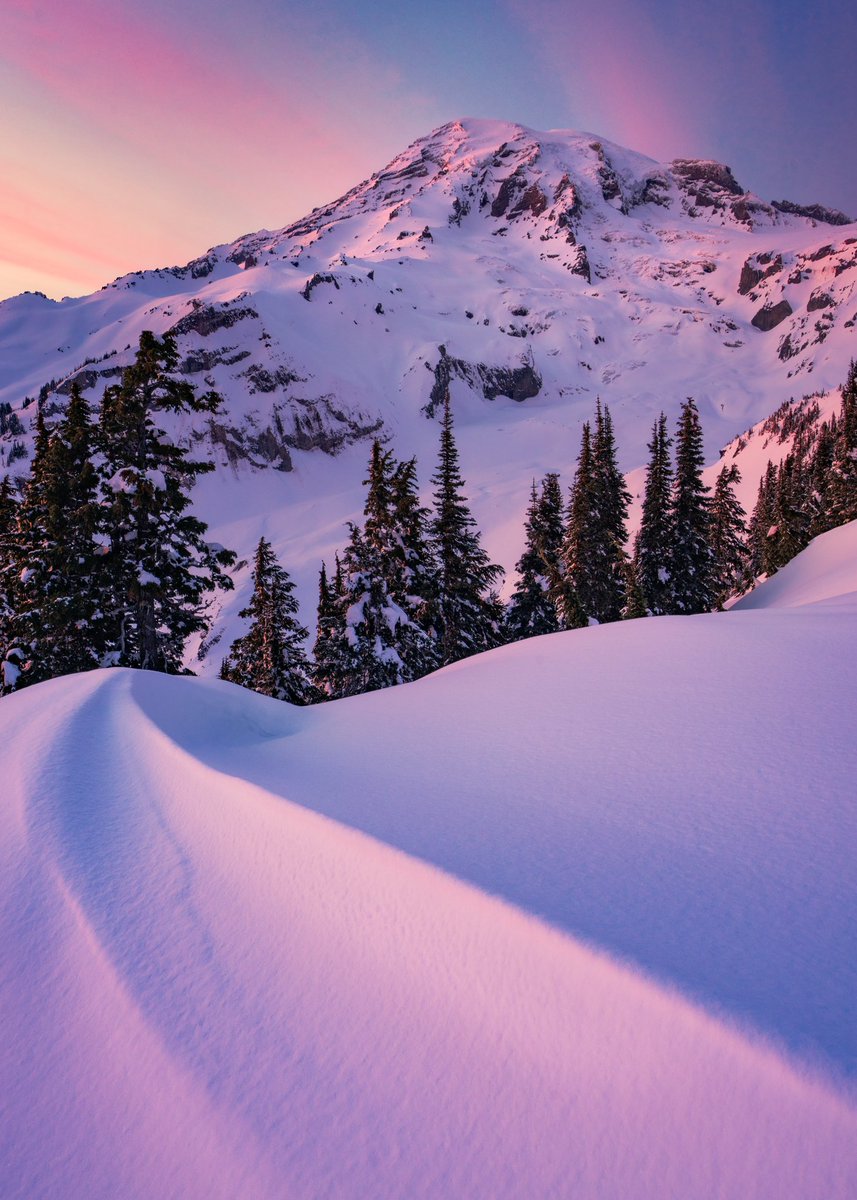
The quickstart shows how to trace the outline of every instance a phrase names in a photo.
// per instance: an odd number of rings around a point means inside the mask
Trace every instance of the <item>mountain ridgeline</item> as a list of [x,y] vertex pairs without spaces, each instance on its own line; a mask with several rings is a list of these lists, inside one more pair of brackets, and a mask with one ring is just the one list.
[[[33,293],[0,304],[0,401],[9,406],[0,438],[5,463],[30,454],[32,425],[20,408],[38,395],[49,410],[63,406],[74,381],[94,404],[130,361],[142,330],[174,334],[182,376],[225,397],[220,414],[191,421],[188,436],[204,441],[217,462],[292,469],[298,456],[315,450],[330,454],[388,429],[400,409],[431,411],[448,384],[488,403],[504,398],[590,411],[599,391],[616,411],[634,396],[646,429],[661,407],[674,411],[705,364],[706,403],[735,409],[738,391],[743,415],[759,420],[795,391],[794,379],[834,386],[844,377],[856,317],[857,231],[841,213],[782,202],[769,205],[740,186],[727,166],[681,159],[667,167],[586,134],[536,131],[496,122],[464,120],[437,129],[345,196],[282,230],[248,235],[179,267],[125,275],[92,296],[56,303]],[[679,371],[664,372],[665,357],[681,359]]]

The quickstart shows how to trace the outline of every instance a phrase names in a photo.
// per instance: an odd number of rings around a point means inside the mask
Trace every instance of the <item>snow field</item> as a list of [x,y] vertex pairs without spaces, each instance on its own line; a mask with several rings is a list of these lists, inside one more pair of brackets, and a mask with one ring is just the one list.
[[2,702],[0,837],[0,1192],[6,1197],[565,1197],[603,1198],[852,1197],[857,1187],[857,1115],[847,1080],[855,1075],[855,761],[850,647],[857,635],[851,526],[821,539],[783,571],[769,610],[636,622],[539,639],[461,663],[415,685],[300,711],[220,683],[114,671],[56,680]]

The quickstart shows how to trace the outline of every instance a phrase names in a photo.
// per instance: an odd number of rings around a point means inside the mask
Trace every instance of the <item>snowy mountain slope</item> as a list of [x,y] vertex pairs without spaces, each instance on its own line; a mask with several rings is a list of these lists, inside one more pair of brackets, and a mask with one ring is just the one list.
[[[0,899],[3,943],[0,955],[0,1190],[8,1197],[414,1196],[658,1198],[853,1196],[857,1179],[857,1108],[825,1079],[854,1079],[857,898],[851,672],[857,620],[854,601],[626,623],[524,642],[456,665],[414,685],[301,711],[221,683],[115,671],[54,680],[5,699],[0,712]],[[815,599],[857,589],[828,571],[852,551],[849,528],[826,535],[781,573],[814,584]]]
[[806,549],[783,568],[735,604],[734,609],[747,610],[763,608],[788,608],[818,604],[852,607],[857,603],[857,522],[852,522],[814,539]]
[[[297,575],[307,616],[320,559],[341,543],[343,522],[359,514],[368,437],[388,437],[401,457],[418,454],[425,483],[434,462],[437,427],[427,415],[446,385],[452,388],[464,469],[489,551],[511,569],[519,551],[520,524],[531,478],[554,468],[570,479],[582,421],[590,417],[598,394],[612,407],[623,469],[639,468],[653,419],[662,408],[673,415],[688,393],[697,397],[711,454],[790,398],[839,386],[857,346],[857,229],[838,213],[770,206],[744,190],[722,164],[682,160],[667,167],[585,133],[537,132],[515,124],[467,119],[436,129],[347,195],[281,231],[251,234],[181,267],[127,275],[88,297],[55,302],[31,293],[0,303],[0,403],[11,405],[0,439],[0,471],[24,469],[36,405],[23,403],[42,392],[49,415],[62,406],[72,378],[78,378],[94,401],[128,361],[142,329],[176,332],[187,377],[226,396],[221,415],[181,421],[180,431],[219,463],[217,477],[200,486],[196,508],[245,559],[264,531]],[[230,632],[244,596],[239,593],[223,614]]]

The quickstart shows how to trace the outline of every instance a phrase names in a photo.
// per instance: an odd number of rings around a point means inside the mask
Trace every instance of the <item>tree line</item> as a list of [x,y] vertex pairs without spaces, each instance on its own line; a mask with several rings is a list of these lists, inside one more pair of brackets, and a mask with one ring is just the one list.
[[[298,622],[294,599],[275,621],[275,602],[263,598],[291,592],[291,583],[263,538],[256,555],[252,604],[241,614],[254,620],[249,634],[235,644],[221,676],[267,694],[302,702],[337,698],[407,682],[474,653],[533,636],[623,619],[713,611],[781,566],[816,533],[857,517],[857,367],[852,363],[843,392],[841,415],[821,425],[810,453],[808,434],[799,439],[780,469],[770,467],[760,486],[760,500],[748,525],[734,490],[741,477],[735,464],[723,464],[712,491],[703,482],[703,438],[697,406],[691,397],[682,406],[674,438],[662,413],[652,427],[639,531],[628,549],[627,522],[630,497],[618,465],[612,421],[608,407],[597,404],[593,422],[584,424],[575,475],[565,502],[556,471],[533,483],[524,525],[524,551],[516,565],[518,581],[506,606],[497,593],[503,569],[487,557],[464,493],[448,395],[445,400],[431,510],[421,506],[415,459],[400,462],[376,440],[371,449],[363,524],[349,523],[347,547],[335,557],[332,573],[322,563],[313,658],[296,649],[309,634]],[[789,481],[790,514],[776,498],[776,480]],[[804,480],[801,504],[795,504],[794,479]]]
[[[362,523],[348,523],[346,545],[331,565],[321,564],[315,639],[310,656],[291,578],[264,537],[255,551],[250,602],[239,614],[249,625],[224,658],[220,677],[297,705],[344,697],[415,680],[447,664],[511,641],[623,619],[708,612],[777,569],[818,533],[857,517],[857,366],[852,363],[843,391],[841,412],[811,436],[803,430],[780,467],[768,466],[749,524],[735,495],[738,467],[724,464],[711,491],[703,482],[703,438],[697,406],[691,397],[682,406],[673,438],[663,413],[652,428],[639,531],[629,548],[627,526],[630,497],[618,465],[611,413],[599,400],[592,421],[584,424],[576,470],[565,501],[556,471],[532,484],[515,587],[507,605],[499,597],[503,569],[489,559],[465,494],[449,396],[445,397],[430,509],[422,505],[415,458],[400,461],[379,440],[372,443]],[[179,673],[188,636],[207,629],[205,598],[214,588],[230,589],[234,553],[205,541],[206,526],[188,512],[191,484],[212,465],[194,461],[159,428],[158,412],[216,411],[221,399],[174,378],[179,358],[172,338],[143,333],[134,362],[104,395],[97,420],[75,386],[63,417],[49,430],[40,407],[31,475],[18,498],[8,477],[0,486],[0,631],[4,693],[53,676],[113,664]]]

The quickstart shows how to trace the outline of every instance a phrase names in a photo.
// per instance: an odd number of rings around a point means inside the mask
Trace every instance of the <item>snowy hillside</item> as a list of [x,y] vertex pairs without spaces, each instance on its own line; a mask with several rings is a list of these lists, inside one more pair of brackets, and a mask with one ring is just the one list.
[[223,684],[126,671],[96,672],[37,685],[2,701],[0,837],[0,1016],[0,1191],[6,1198],[225,1197],[578,1197],[582,1200],[852,1197],[857,1189],[857,1028],[857,898],[853,663],[857,642],[854,525],[822,537],[753,597],[754,611],[620,623],[523,642],[458,664],[413,685],[302,710]]
[[[839,386],[857,346],[857,227],[835,212],[761,202],[718,163],[684,160],[665,166],[584,133],[538,132],[516,125],[470,119],[443,125],[342,198],[282,231],[251,234],[180,267],[130,274],[90,296],[57,303],[31,293],[0,303],[1,472],[25,470],[38,394],[49,417],[60,409],[75,377],[93,402],[129,361],[142,329],[176,332],[187,378],[226,396],[225,409],[215,418],[183,419],[182,432],[221,468],[199,488],[196,508],[244,559],[264,532],[297,577],[306,620],[310,618],[318,562],[341,544],[343,522],[360,510],[368,438],[388,437],[401,458],[417,453],[425,485],[433,466],[437,431],[432,406],[448,384],[453,396],[464,471],[490,554],[511,569],[519,552],[520,525],[531,479],[555,468],[569,480],[581,429],[599,394],[614,414],[623,469],[640,468],[652,420],[663,407],[672,417],[688,393],[698,401],[710,455],[787,400]],[[245,597],[240,587],[223,616],[230,629]]]

